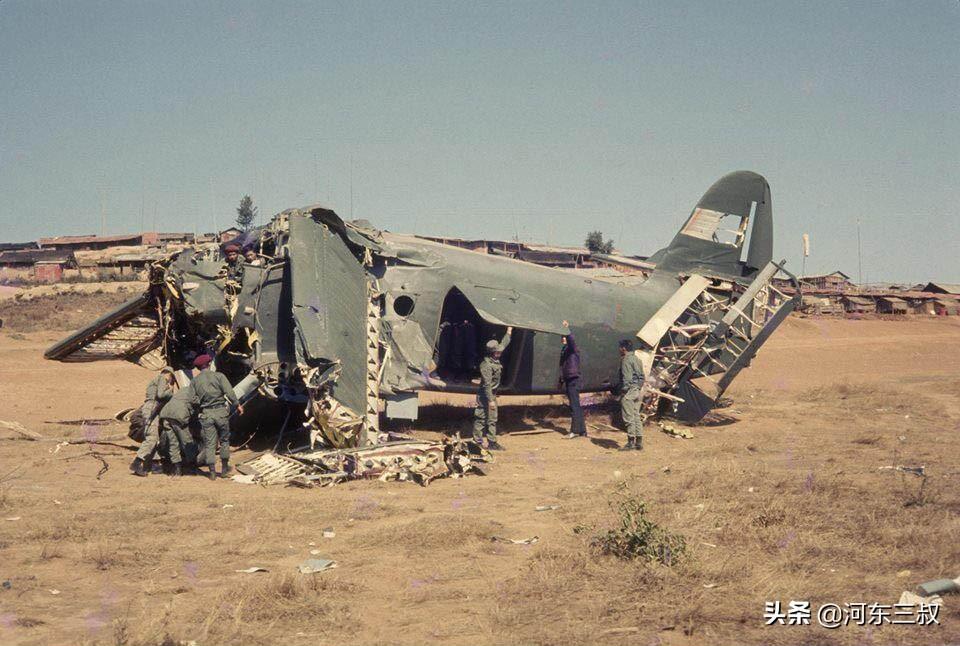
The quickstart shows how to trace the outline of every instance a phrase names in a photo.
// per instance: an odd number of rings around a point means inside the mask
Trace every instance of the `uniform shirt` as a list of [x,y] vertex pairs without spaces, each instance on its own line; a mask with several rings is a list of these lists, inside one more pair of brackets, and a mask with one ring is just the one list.
[[153,402],[158,405],[162,405],[169,400],[173,393],[172,387],[167,380],[166,373],[161,373],[151,380],[146,388],[145,399],[145,403]]
[[227,270],[227,278],[241,283],[244,271],[243,261],[239,259],[233,263],[228,262],[226,266]]
[[640,361],[634,353],[631,351],[625,354],[621,359],[620,374],[620,388],[621,392],[625,392],[631,389],[641,387],[644,379],[643,374],[643,370]]
[[193,413],[194,409],[199,403],[196,394],[193,383],[193,382],[177,391],[163,407],[159,414],[159,418],[172,420],[184,425],[188,423]]
[[191,384],[195,392],[197,400],[201,410],[206,410],[225,407],[227,402],[235,405],[239,403],[231,385],[228,380],[223,374],[209,368],[200,371]]
[[[480,395],[488,400],[492,400],[495,396],[495,392],[500,385],[502,373],[502,366],[499,360],[493,357],[491,352],[480,362]],[[510,335],[508,332],[500,342],[497,347],[496,352],[502,352],[510,342]]]

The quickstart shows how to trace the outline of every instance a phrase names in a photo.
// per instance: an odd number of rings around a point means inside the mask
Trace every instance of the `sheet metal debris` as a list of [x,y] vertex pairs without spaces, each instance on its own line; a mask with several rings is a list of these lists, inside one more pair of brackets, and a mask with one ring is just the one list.
[[298,566],[298,571],[302,574],[310,574],[322,572],[337,567],[337,563],[333,560],[320,558],[308,559]]
[[[467,443],[456,439],[448,439],[442,442],[429,442],[413,440],[391,442],[367,448],[312,450],[308,448],[287,454],[267,453],[240,464],[240,470],[262,484],[285,484],[307,488],[334,485],[349,480],[377,478],[382,481],[410,481],[425,486],[437,478],[455,477],[473,473],[482,474],[481,464],[491,459],[486,452],[476,454],[471,452]],[[333,537],[333,530],[324,530],[324,537]]]
[[495,542],[500,542],[512,544],[523,545],[529,545],[537,543],[539,540],[539,536],[536,535],[529,538],[523,539],[512,539],[504,537],[497,536],[493,536],[491,540]]

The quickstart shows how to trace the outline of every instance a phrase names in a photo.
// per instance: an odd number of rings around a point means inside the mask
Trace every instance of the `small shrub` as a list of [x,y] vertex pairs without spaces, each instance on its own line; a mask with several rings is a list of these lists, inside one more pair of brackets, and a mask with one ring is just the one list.
[[645,503],[632,495],[622,495],[613,505],[618,517],[618,526],[595,536],[591,545],[602,553],[625,559],[642,558],[652,562],[656,561],[668,566],[674,565],[684,557],[686,552],[686,539],[681,535],[672,533],[649,519],[646,515]]

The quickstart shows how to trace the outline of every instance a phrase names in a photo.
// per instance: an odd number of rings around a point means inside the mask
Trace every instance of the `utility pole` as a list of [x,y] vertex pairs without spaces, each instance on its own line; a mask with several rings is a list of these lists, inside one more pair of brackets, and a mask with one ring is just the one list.
[[105,205],[105,201],[102,189],[98,189],[98,193],[100,202],[100,213],[101,217],[100,230],[100,235],[102,238],[105,234],[105,222],[106,218]]
[[860,226],[860,219],[858,216],[857,221],[857,232],[858,254],[858,292],[863,290],[862,257],[861,235]]
[[354,200],[353,177],[354,155],[351,153],[350,159],[349,176],[350,204],[350,219],[353,220],[354,218]]

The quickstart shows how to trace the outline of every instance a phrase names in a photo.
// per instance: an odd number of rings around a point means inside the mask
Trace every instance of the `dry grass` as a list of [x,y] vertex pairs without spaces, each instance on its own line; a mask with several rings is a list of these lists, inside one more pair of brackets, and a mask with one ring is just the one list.
[[74,330],[88,324],[104,313],[120,305],[134,296],[133,290],[114,293],[103,293],[64,294],[53,296],[41,296],[28,301],[21,301],[14,299],[7,299],[0,301],[0,317],[3,321],[3,330],[7,333],[20,333],[41,330]]

